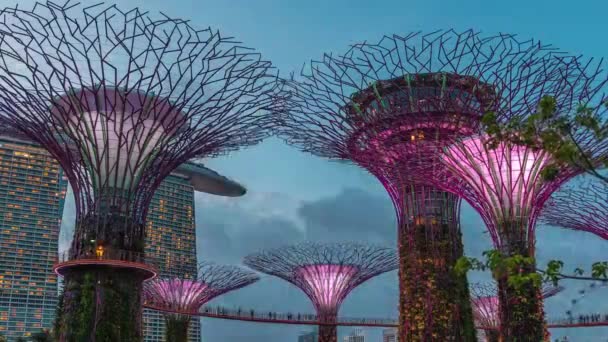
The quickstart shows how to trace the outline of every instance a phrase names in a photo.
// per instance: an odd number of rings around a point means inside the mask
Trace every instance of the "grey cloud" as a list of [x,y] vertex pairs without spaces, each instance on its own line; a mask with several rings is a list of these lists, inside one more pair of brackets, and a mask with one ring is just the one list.
[[[196,221],[199,258],[220,262],[239,263],[245,255],[263,249],[272,248],[300,241],[304,238],[303,231],[294,220],[288,217],[287,211],[283,213],[276,210],[276,200],[273,195],[263,194],[230,201],[220,200],[214,201],[209,199],[196,204]],[[284,195],[276,194],[279,198]]]
[[62,220],[61,223],[59,239],[59,252],[65,251],[68,249],[73,238],[75,222],[76,215],[76,211],[73,192],[70,185],[68,185]]
[[352,188],[346,188],[335,196],[312,201],[306,202],[298,209],[298,213],[303,220],[306,228],[307,238],[311,240],[336,240],[341,241],[345,239],[356,241],[362,241],[394,245],[396,233],[396,225],[395,212],[388,196],[383,197],[360,189]]

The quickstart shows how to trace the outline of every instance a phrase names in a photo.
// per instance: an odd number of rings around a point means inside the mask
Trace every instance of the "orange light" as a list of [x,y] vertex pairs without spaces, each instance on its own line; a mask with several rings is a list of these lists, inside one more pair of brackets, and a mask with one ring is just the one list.
[[100,258],[103,257],[104,251],[104,250],[103,246],[99,245],[101,246],[97,246],[96,251],[96,256]]

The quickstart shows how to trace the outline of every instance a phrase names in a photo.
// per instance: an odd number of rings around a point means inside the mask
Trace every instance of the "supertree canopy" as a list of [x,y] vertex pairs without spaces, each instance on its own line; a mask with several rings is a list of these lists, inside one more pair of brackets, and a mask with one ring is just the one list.
[[[471,291],[474,317],[477,326],[484,330],[485,337],[487,342],[499,342],[500,338],[499,329],[500,329],[499,302],[496,285],[493,283],[476,283],[471,285]],[[542,298],[549,298],[561,292],[564,288],[560,286],[554,286],[548,283],[544,283],[541,292]]]
[[258,271],[284,279],[301,289],[311,300],[317,312],[319,319],[323,324],[319,326],[319,342],[337,342],[337,335],[336,320],[339,308],[346,296],[356,287],[368,279],[397,268],[397,258],[394,250],[387,248],[345,243],[328,243],[324,244],[308,242],[249,255],[243,260],[246,265]]
[[[155,191],[164,178],[180,165],[193,158],[211,157],[257,143],[265,137],[266,120],[265,110],[277,102],[270,95],[275,91],[276,79],[269,74],[271,65],[253,51],[211,29],[195,29],[187,21],[160,16],[156,18],[138,10],[123,11],[115,6],[105,8],[100,5],[84,7],[68,2],[62,5],[49,2],[36,4],[32,9],[8,8],[1,11],[0,70],[0,122],[18,130],[45,148],[58,160],[73,189],[76,205],[76,230],[70,253],[70,261],[56,270],[66,277],[65,313],[61,319],[65,338],[69,340],[121,340],[136,341],[141,339],[140,291],[143,278],[153,276],[155,272],[141,271],[145,221],[148,206]],[[99,262],[74,262],[96,254]],[[113,268],[112,272],[101,272],[109,266]]]
[[144,286],[144,296],[145,304],[154,309],[164,311],[165,322],[166,342],[188,342],[189,314],[198,312],[201,306],[218,296],[251,284],[260,278],[254,273],[235,266],[226,266],[209,263],[200,263],[198,270],[198,275],[197,279],[159,278],[146,282]]
[[581,182],[574,181],[563,186],[556,192],[552,196],[546,204],[542,212],[541,221],[553,226],[588,232],[592,233],[604,239],[608,240],[608,185],[605,183],[594,178],[589,177]]
[[313,154],[333,159],[351,161],[367,170],[379,179],[390,195],[396,209],[399,227],[398,241],[400,254],[400,340],[474,340],[474,330],[466,279],[455,274],[453,268],[462,251],[458,214],[461,192],[443,185],[455,179],[441,164],[441,150],[456,141],[478,135],[482,116],[488,112],[494,112],[500,120],[535,112],[538,101],[545,94],[556,94],[559,109],[569,105],[584,91],[567,87],[569,82],[557,79],[557,75],[571,76],[575,83],[585,83],[586,79],[576,78],[582,73],[576,59],[563,56],[554,49],[532,41],[521,41],[510,35],[484,37],[474,32],[439,31],[428,35],[386,36],[376,43],[367,42],[355,45],[342,56],[324,55],[320,61],[313,61],[302,71],[300,79],[284,81],[290,95],[289,105],[278,122],[280,132],[287,142]]
[[[457,138],[449,147],[445,147],[435,169],[436,186],[464,198],[482,217],[492,237],[494,245],[502,256],[520,258],[517,274],[525,277],[535,274],[535,232],[536,222],[548,197],[563,184],[583,170],[558,163],[559,172],[552,175],[545,173],[547,166],[556,163],[547,151],[508,140],[497,141],[482,133],[473,137]],[[540,290],[531,276],[526,283],[514,285],[507,280],[511,271],[494,272],[498,284],[502,326],[501,333],[508,339],[517,336],[531,336],[533,340],[542,340],[542,326],[544,315]],[[597,80],[598,69],[590,69],[575,58],[559,58],[555,57],[537,66],[544,69],[543,64],[557,60],[562,71],[549,73],[542,82],[550,86],[544,92],[556,98],[556,112],[566,116],[575,112],[577,107],[602,97],[596,84],[606,82]],[[592,135],[582,131],[574,140],[592,155],[604,155],[603,146],[592,144]],[[514,111],[510,106],[496,108],[497,112],[510,120],[520,120],[527,117],[530,113]],[[543,96],[535,98],[533,94],[522,94],[522,102],[539,103],[544,100]],[[519,82],[528,81],[525,74],[515,79]],[[521,88],[526,90],[527,84]]]

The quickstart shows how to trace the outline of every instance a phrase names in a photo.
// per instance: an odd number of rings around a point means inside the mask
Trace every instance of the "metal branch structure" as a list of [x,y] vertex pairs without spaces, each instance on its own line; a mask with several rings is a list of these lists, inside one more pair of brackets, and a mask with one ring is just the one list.
[[337,342],[337,328],[335,324],[340,306],[346,297],[354,288],[371,278],[383,273],[396,269],[398,265],[397,256],[394,249],[346,243],[327,243],[325,244],[308,242],[253,254],[246,256],[243,263],[255,270],[284,279],[302,290],[313,303],[320,321],[326,323],[319,326],[319,342]]
[[[546,166],[555,162],[546,151],[505,141],[491,142],[483,133],[476,136],[459,139],[444,149],[438,162],[435,175],[436,185],[442,189],[459,195],[478,211],[487,226],[495,246],[504,257],[518,257],[531,258],[519,270],[520,275],[531,275],[536,272],[535,255],[535,233],[536,223],[547,200],[562,185],[583,170],[563,165],[557,175],[549,178],[543,172]],[[501,320],[501,334],[508,340],[518,336],[531,336],[533,340],[541,340],[544,334],[542,329],[544,320],[542,297],[538,295],[540,289],[532,282],[527,282],[519,288],[509,282],[507,273],[494,273],[498,282]],[[570,98],[571,104],[563,102],[564,108],[558,109],[563,113],[568,113],[581,103],[589,101],[590,91],[588,83],[570,82],[564,85],[564,93],[554,92],[553,96]],[[528,114],[522,113],[514,113],[512,119],[520,119]],[[593,141],[581,136],[576,138],[581,143]],[[581,70],[578,78],[582,80],[588,70]],[[593,154],[597,153],[596,146],[586,147]],[[559,77],[566,77],[567,67]],[[570,96],[574,88],[578,97]]]
[[[534,113],[543,95],[555,95],[557,109],[561,112],[571,110],[581,101],[594,95],[600,87],[593,65],[532,40],[522,41],[511,35],[484,36],[472,31],[457,32],[449,30],[427,34],[415,33],[404,36],[385,36],[380,41],[355,44],[344,54],[337,56],[327,55],[306,65],[298,78],[284,81],[289,96],[288,105],[277,119],[278,130],[288,143],[313,154],[335,160],[353,162],[378,178],[389,194],[395,206],[399,226],[398,241],[400,253],[400,341],[431,340],[456,341],[472,339],[474,333],[466,279],[457,277],[452,271],[456,261],[463,253],[458,215],[460,196],[475,205],[487,198],[471,196],[467,180],[447,172],[441,156],[443,149],[461,140],[479,135],[481,117],[488,112],[494,112],[502,122]],[[499,236],[491,220],[485,220],[494,237]],[[485,212],[477,205],[477,209],[486,217]],[[536,205],[540,199],[531,199]]]
[[[474,315],[476,326],[484,331],[486,342],[500,342],[500,333],[499,300],[497,294],[497,286],[493,283],[476,283],[471,285],[472,302]],[[561,286],[554,286],[548,283],[544,283],[542,288],[541,295],[543,299],[554,296],[565,289]]]
[[[272,95],[276,89],[276,78],[270,74],[271,66],[259,54],[212,29],[196,29],[184,20],[163,16],[153,17],[137,9],[124,11],[115,6],[105,7],[101,4],[85,7],[69,1],[61,5],[51,2],[37,3],[31,9],[7,8],[0,12],[0,122],[16,129],[48,150],[60,163],[73,189],[76,205],[76,230],[70,253],[72,262],[56,269],[66,277],[65,311],[62,320],[63,338],[71,340],[141,341],[141,286],[143,278],[153,276],[151,272],[140,273],[138,265],[148,261],[143,257],[145,219],[152,196],[162,180],[181,164],[192,159],[217,156],[260,141],[267,135],[268,122],[266,112],[277,103]],[[98,298],[92,305],[82,306],[83,295]],[[91,265],[89,256],[95,253],[104,256],[99,263]],[[88,260],[86,265],[74,262],[83,257]],[[88,311],[75,318],[76,311]]]
[[210,263],[200,263],[198,269],[198,276],[194,279],[168,278],[157,278],[145,283],[143,292],[145,304],[161,311],[166,310],[164,314],[165,322],[166,342],[188,342],[189,313],[198,312],[201,307],[214,298],[231,291],[236,290],[256,282],[259,278],[255,273],[235,266],[227,266]]
[[552,196],[546,204],[541,215],[541,222],[554,226],[575,230],[583,231],[595,234],[603,239],[608,240],[608,185],[594,178],[590,177],[580,182],[574,181],[563,186],[556,192]]

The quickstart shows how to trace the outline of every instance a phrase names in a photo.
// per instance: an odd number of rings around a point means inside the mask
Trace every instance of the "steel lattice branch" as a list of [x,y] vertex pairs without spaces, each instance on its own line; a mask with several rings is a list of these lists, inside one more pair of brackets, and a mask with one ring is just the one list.
[[[473,283],[470,287],[472,298],[473,310],[476,323],[479,326],[488,329],[496,329],[500,327],[499,310],[499,301],[497,295],[497,288],[495,283]],[[554,286],[548,283],[544,283],[541,292],[542,298],[548,298],[554,296],[564,290],[564,287],[560,286]]]
[[17,129],[47,149],[60,163],[74,190],[78,220],[90,213],[104,211],[107,205],[127,211],[134,221],[141,223],[145,217],[149,201],[160,182],[176,167],[189,159],[211,157],[257,143],[267,136],[268,118],[266,111],[278,103],[270,95],[276,92],[275,77],[271,75],[271,65],[252,50],[210,28],[197,29],[184,20],[164,16],[152,17],[138,9],[124,11],[115,6],[104,7],[97,5],[84,7],[70,1],[62,5],[47,2],[36,4],[32,9],[6,8],[0,12],[0,93],[1,121]]
[[553,194],[545,206],[541,215],[541,222],[554,226],[589,232],[594,234],[604,239],[608,239],[608,185],[594,178],[588,177],[581,182],[574,181],[565,185]]
[[341,304],[348,294],[356,287],[365,281],[380,274],[396,269],[398,264],[397,257],[394,249],[348,243],[329,243],[325,244],[308,242],[253,254],[245,257],[244,264],[258,271],[284,279],[301,289],[310,299],[321,316],[334,319]]
[[199,311],[200,307],[214,298],[226,293],[246,286],[255,282],[260,279],[255,273],[236,266],[220,265],[207,262],[199,263],[198,274],[194,279],[182,278],[159,278],[146,282],[144,286],[144,298],[147,304],[162,309],[166,309],[174,312],[178,311],[185,314]]

